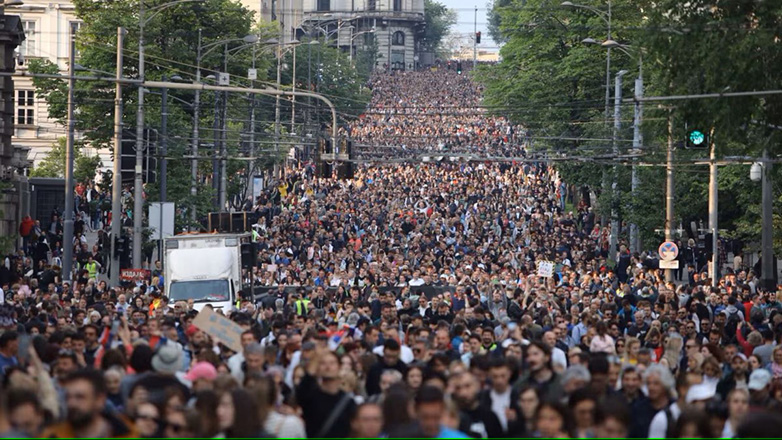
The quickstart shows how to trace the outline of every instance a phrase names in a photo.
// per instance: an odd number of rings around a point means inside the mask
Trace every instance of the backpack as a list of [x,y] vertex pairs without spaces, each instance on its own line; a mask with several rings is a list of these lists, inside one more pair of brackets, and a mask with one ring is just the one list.
[[736,312],[729,314],[729,315],[726,321],[724,333],[729,340],[733,342],[736,338],[736,333],[738,326],[741,321],[741,317],[739,315],[740,312],[736,311]]

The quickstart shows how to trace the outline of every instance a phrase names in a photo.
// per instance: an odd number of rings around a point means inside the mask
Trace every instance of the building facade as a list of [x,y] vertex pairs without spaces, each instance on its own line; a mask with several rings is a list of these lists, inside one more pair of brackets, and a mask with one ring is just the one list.
[[424,29],[424,0],[282,0],[292,2],[295,8],[301,2],[301,13],[291,10],[292,18],[301,20],[292,24],[297,30],[297,37],[309,36],[314,38],[325,37],[344,50],[355,54],[359,50],[374,47],[377,51],[376,69],[397,70],[412,70],[419,64],[419,41]]
[[[69,1],[52,1],[28,0],[22,5],[6,7],[6,12],[20,17],[26,38],[17,49],[16,60],[18,73],[27,71],[29,62],[34,59],[46,59],[58,65],[62,73],[67,73],[69,49],[69,30],[72,25],[79,27],[80,23],[76,18],[73,4]],[[32,78],[19,78],[15,80],[16,85],[14,98],[15,110],[14,120],[15,124],[13,143],[28,149],[28,160],[34,164],[40,162],[59,138],[66,135],[65,127],[49,117],[46,101],[35,94]]]

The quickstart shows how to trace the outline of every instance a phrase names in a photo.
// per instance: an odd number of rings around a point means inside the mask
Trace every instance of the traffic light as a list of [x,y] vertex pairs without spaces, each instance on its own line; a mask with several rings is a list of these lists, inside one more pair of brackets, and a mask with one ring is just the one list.
[[481,44],[481,32],[479,31],[477,32],[476,33],[476,44]]
[[461,61],[458,61],[456,71],[457,69],[457,74],[461,75],[462,73],[462,65]]
[[706,148],[709,146],[708,137],[704,131],[695,129],[693,130],[688,130],[687,133],[686,144],[686,148],[693,149]]

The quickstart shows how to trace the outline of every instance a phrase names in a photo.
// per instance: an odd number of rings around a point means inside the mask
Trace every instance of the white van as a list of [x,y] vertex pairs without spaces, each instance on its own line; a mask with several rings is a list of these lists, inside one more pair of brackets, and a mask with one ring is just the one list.
[[172,302],[193,300],[195,309],[200,311],[206,304],[211,304],[213,308],[228,311],[234,309],[242,288],[242,268],[241,245],[251,241],[251,233],[241,234],[191,234],[175,236],[165,240],[165,293]]

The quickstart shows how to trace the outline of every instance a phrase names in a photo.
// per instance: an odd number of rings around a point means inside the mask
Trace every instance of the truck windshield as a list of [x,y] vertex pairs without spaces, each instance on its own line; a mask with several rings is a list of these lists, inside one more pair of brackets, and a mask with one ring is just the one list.
[[195,302],[213,302],[230,301],[230,288],[228,280],[195,280],[191,281],[176,281],[171,283],[168,294],[169,298],[176,301],[181,300],[187,301],[191,299]]

